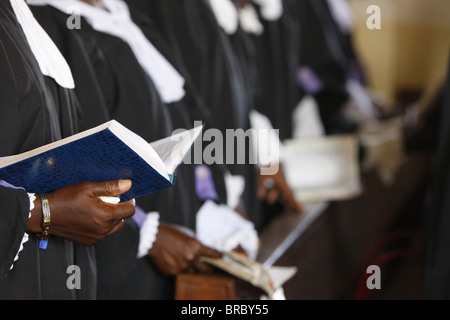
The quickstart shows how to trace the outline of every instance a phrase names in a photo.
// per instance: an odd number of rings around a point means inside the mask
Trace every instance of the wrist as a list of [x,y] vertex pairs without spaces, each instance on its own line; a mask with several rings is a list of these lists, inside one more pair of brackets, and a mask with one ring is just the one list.
[[41,234],[40,238],[41,238],[39,246],[40,248],[45,250],[47,247],[49,235],[51,224],[51,217],[50,206],[48,198],[46,193],[41,193],[43,194],[40,194],[41,202],[42,214],[43,218],[42,221],[42,227],[43,231]]
[[35,194],[34,207],[31,212],[31,215],[28,221],[26,231],[30,233],[34,233],[38,235],[41,240],[40,245],[43,249],[47,248],[45,244],[48,239],[50,227],[51,226],[50,219],[50,215],[49,200],[47,199],[46,194]]
[[29,219],[27,224],[26,231],[32,233],[41,233],[44,231],[42,225],[42,218],[43,220],[42,212],[42,208],[40,195],[36,194],[35,197],[34,203],[34,207],[31,211],[31,215]]

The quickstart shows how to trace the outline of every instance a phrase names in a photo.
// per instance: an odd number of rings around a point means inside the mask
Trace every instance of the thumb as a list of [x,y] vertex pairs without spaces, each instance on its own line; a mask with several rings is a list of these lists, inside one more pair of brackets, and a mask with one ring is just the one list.
[[199,256],[205,256],[213,258],[221,258],[222,256],[222,254],[218,251],[214,249],[203,245],[199,253]]
[[97,197],[102,196],[117,196],[122,194],[126,192],[131,188],[132,184],[131,180],[118,180],[114,181],[110,181],[97,183],[93,183],[91,188],[91,192]]

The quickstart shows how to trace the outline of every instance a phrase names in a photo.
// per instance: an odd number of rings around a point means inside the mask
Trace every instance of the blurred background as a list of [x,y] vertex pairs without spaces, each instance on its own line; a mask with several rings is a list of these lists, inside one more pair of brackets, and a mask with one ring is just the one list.
[[[357,51],[366,68],[368,75],[370,86],[373,90],[380,92],[392,103],[400,103],[409,98],[415,99],[422,94],[444,81],[446,75],[448,58],[448,50],[450,35],[450,2],[445,0],[432,0],[428,1],[412,0],[376,0],[372,1],[360,0],[349,0],[352,9],[354,20],[354,44]],[[366,22],[369,15],[365,12],[370,4],[380,6],[382,26],[381,30],[371,30],[367,28]]]
[[[351,42],[365,72],[367,90],[377,105],[386,112],[386,118],[369,131],[372,138],[364,139],[364,128],[356,134],[366,153],[359,158],[361,191],[358,195],[309,206],[308,212],[299,219],[289,214],[277,216],[262,235],[263,243],[260,259],[268,264],[297,265],[299,270],[293,280],[288,282],[285,287],[286,298],[297,299],[423,299],[426,295],[428,245],[435,236],[429,232],[436,200],[434,187],[436,176],[446,176],[436,166],[443,158],[437,152],[438,141],[446,138],[440,136],[444,107],[443,98],[448,68],[450,36],[450,0],[348,0],[351,15],[344,15],[352,27]],[[366,269],[372,264],[380,267],[381,289],[367,289],[367,280],[371,274]],[[380,29],[369,29],[368,20],[373,13],[367,11],[372,4],[380,8]],[[448,189],[440,196],[450,196]],[[399,121],[395,124],[389,120],[395,118]],[[442,281],[447,277],[441,274]]]
[[[430,289],[442,284],[442,292],[449,292],[445,279],[449,278],[446,254],[450,248],[445,225],[447,210],[441,205],[448,197],[446,160],[450,138],[444,136],[446,126],[450,126],[445,103],[450,37],[450,0],[211,0],[199,1],[129,0],[129,5],[149,14],[180,56],[219,127],[234,128],[235,124],[226,121],[232,113],[241,114],[248,107],[251,121],[253,112],[260,112],[280,134],[281,162],[286,182],[305,209],[300,213],[291,211],[285,203],[265,203],[261,210],[249,211],[249,217],[255,224],[260,235],[260,245],[257,260],[266,266],[296,266],[298,271],[284,286],[285,299],[419,299],[432,296]],[[373,289],[367,283],[372,280],[371,266],[377,266],[377,288]],[[440,232],[435,228],[442,224]]]

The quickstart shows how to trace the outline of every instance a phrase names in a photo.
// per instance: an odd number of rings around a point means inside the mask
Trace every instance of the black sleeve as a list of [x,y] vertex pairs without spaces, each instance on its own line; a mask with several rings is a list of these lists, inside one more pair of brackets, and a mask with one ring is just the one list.
[[9,270],[13,263],[15,257],[19,250],[21,242],[24,236],[29,214],[29,198],[26,191],[7,188],[0,186],[0,232],[2,239],[0,243],[0,283]]
[[444,93],[444,100],[441,109],[440,129],[439,136],[439,144],[436,157],[436,163],[431,192],[431,203],[427,218],[428,223],[427,228],[428,235],[424,291],[424,295],[425,299],[450,299],[450,258],[448,253],[450,249],[450,235],[449,231],[450,215],[450,64],[449,64],[447,80]]
[[118,294],[127,279],[135,270],[137,262],[137,255],[139,243],[139,229],[133,219],[129,218],[125,220],[125,226],[116,233],[108,237],[96,245],[95,249],[97,264],[97,275],[98,279],[97,288],[97,298],[102,300],[107,299],[114,299]]
[[[19,139],[17,132],[13,127],[19,119],[18,111],[20,111],[19,102],[20,98],[18,86],[19,84],[13,71],[13,67],[10,60],[11,58],[7,53],[9,43],[0,38],[0,110],[1,114],[0,119],[0,157],[10,155],[9,153],[14,151]],[[1,29],[0,31],[0,36],[3,34]]]
[[75,92],[80,104],[80,130],[86,130],[110,120],[106,104],[105,98],[102,93],[97,72],[94,65],[96,53],[90,39],[84,35],[89,32],[88,23],[83,20],[81,30],[71,30],[66,28],[66,23],[68,15],[58,11],[57,9],[47,6],[30,6],[31,9],[36,19],[46,31],[58,48],[70,66],[75,83]]
[[[11,42],[8,42],[6,30],[0,24],[0,156],[4,156],[13,154],[19,146],[26,143],[20,135],[21,118],[25,117],[21,113],[22,109],[20,105],[21,97],[19,94],[18,85],[21,80],[16,78],[20,75],[14,73],[11,58],[7,53]],[[0,186],[0,233],[2,241],[0,243],[0,282],[9,270],[18,251],[25,231],[29,213],[29,199],[27,193],[22,190],[12,189]],[[24,118],[22,122],[26,122]]]

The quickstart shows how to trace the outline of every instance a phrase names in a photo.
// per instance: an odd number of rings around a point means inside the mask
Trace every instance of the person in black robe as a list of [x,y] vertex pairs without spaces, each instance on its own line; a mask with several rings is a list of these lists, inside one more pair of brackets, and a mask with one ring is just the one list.
[[[128,1],[129,5],[148,15],[154,22],[176,54],[176,59],[184,65],[193,82],[196,90],[203,101],[211,120],[208,124],[208,128],[218,128],[225,138],[227,129],[248,131],[251,127],[249,114],[253,106],[254,97],[250,88],[252,79],[248,78],[243,64],[246,57],[238,52],[232,41],[218,23],[210,6],[207,1],[144,1]],[[256,226],[258,230],[262,229],[265,223],[260,200],[258,196],[258,169],[249,159],[251,146],[247,143],[234,153],[243,153],[247,156],[245,164],[227,163],[227,167],[233,175],[243,176],[246,184],[241,206],[243,212]],[[223,156],[226,158],[226,149]]]
[[[73,68],[79,67],[74,73],[76,81],[84,84],[77,89],[77,93],[84,104],[82,122],[86,126],[92,126],[113,118],[117,120],[150,141],[169,135],[176,128],[193,126],[184,100],[168,104],[163,104],[153,83],[138,62],[130,47],[121,39],[95,30],[83,18],[80,29],[68,30],[65,24],[70,15],[50,6],[33,6],[33,11],[60,48]],[[160,227],[157,238],[153,247],[151,259],[136,259],[138,242],[136,221],[128,220],[126,228],[97,247],[99,278],[99,299],[169,299],[173,297],[174,277],[166,277],[166,274],[173,275],[181,270],[194,266],[201,270],[206,266],[197,260],[199,254],[217,256],[217,253],[202,245],[193,238],[187,237],[168,225],[176,225],[195,230],[195,213],[201,204],[196,193],[194,167],[182,165],[179,170],[177,181],[173,187],[149,196],[137,199],[137,205],[147,211],[157,211],[161,213],[160,220],[164,222]],[[186,257],[195,250],[193,261],[187,266],[182,258]],[[224,201],[223,186],[218,189],[218,201]],[[149,25],[145,33],[150,37],[154,34]],[[164,259],[181,260],[170,264]],[[163,51],[163,42],[156,44]],[[160,41],[154,36],[152,43]],[[183,252],[173,251],[177,247]],[[179,269],[170,269],[173,265]],[[195,99],[189,95],[187,99]],[[184,264],[182,269],[178,265]]]
[[254,6],[258,13],[259,19],[263,27],[263,33],[253,36],[256,54],[254,59],[258,74],[258,86],[255,92],[255,108],[269,118],[275,128],[279,130],[280,140],[293,139],[293,114],[296,107],[305,94],[298,85],[296,76],[300,63],[300,22],[297,10],[292,10],[290,2],[281,0],[282,12],[278,18],[277,13],[269,13],[275,16],[268,16],[260,1],[246,1],[240,1],[241,6],[250,5]]
[[[246,30],[244,24],[253,24],[255,29],[262,18],[257,16],[257,10],[249,0],[235,0],[240,17],[237,31],[229,36],[242,70],[249,98],[250,109],[266,117],[273,128],[278,130],[279,147],[282,148],[282,140],[292,137],[292,121],[294,108],[300,100],[301,91],[298,87],[295,80],[295,70],[298,66],[292,58],[298,55],[295,44],[287,43],[286,38],[291,39],[290,34],[296,27],[295,23],[285,22],[289,25],[281,31],[277,22],[267,22],[269,30],[262,29],[260,33],[250,29]],[[272,175],[258,175],[258,194],[260,199],[264,200],[262,207],[262,228],[269,223],[274,216],[285,211],[302,212],[303,208],[295,198],[293,193],[286,180],[281,159],[278,172]],[[254,18],[247,17],[239,11],[250,10],[254,8]],[[275,188],[271,189],[265,188],[267,181],[275,181]],[[276,45],[271,46],[272,37],[277,38]],[[290,16],[285,13],[285,19],[289,20]]]
[[[39,234],[43,232],[40,196],[27,193],[23,188],[12,186],[6,181],[0,181],[0,229],[3,241],[0,246],[0,299],[94,299],[96,295],[96,263],[93,245],[123,227],[122,219],[130,217],[134,214],[134,207],[131,202],[115,205],[103,203],[97,196],[120,195],[130,188],[130,182],[85,183],[48,191],[51,215],[50,236],[47,249],[39,249],[40,238]],[[65,69],[64,75],[53,72],[52,65],[67,67],[63,58],[34,19],[24,0],[0,0],[0,156],[8,156],[24,152],[71,135],[77,132],[77,101],[72,87],[70,69]],[[67,285],[69,276],[67,269],[72,266],[78,266],[81,273],[81,287],[73,288]],[[39,55],[38,48],[54,54],[51,63],[43,55]]]
[[[186,69],[210,116],[206,128],[220,129],[224,138],[227,129],[235,130],[240,129],[246,131],[250,126],[248,117],[249,99],[241,70],[231,44],[225,33],[220,28],[207,3],[203,1],[173,1],[169,3],[165,1],[149,1],[148,3],[136,1],[128,1],[130,7],[138,9],[140,4],[151,7],[148,11],[140,10],[151,18],[169,44],[176,57]],[[253,166],[227,163],[227,167],[233,175],[239,175],[244,177],[246,184],[242,204],[246,216],[258,227],[260,222],[258,215],[260,209],[256,194],[256,171]],[[248,148],[243,147],[239,152],[245,152]],[[226,155],[224,150],[223,154],[225,159]]]
[[424,299],[442,300],[450,298],[450,258],[448,253],[450,246],[450,239],[448,229],[450,222],[450,63],[449,63],[447,80],[443,93],[443,98],[442,105],[440,109],[440,127],[438,143],[431,195],[431,208],[427,220],[427,245],[424,286]]
[[301,68],[298,72],[299,83],[305,92],[312,95],[317,102],[324,128],[327,134],[354,133],[358,126],[356,122],[344,115],[343,107],[350,97],[347,88],[347,80],[349,76],[362,76],[359,64],[354,54],[349,36],[342,33],[332,16],[326,0],[301,0],[287,2],[290,9],[299,13],[301,34],[299,39],[301,48],[300,55]]

